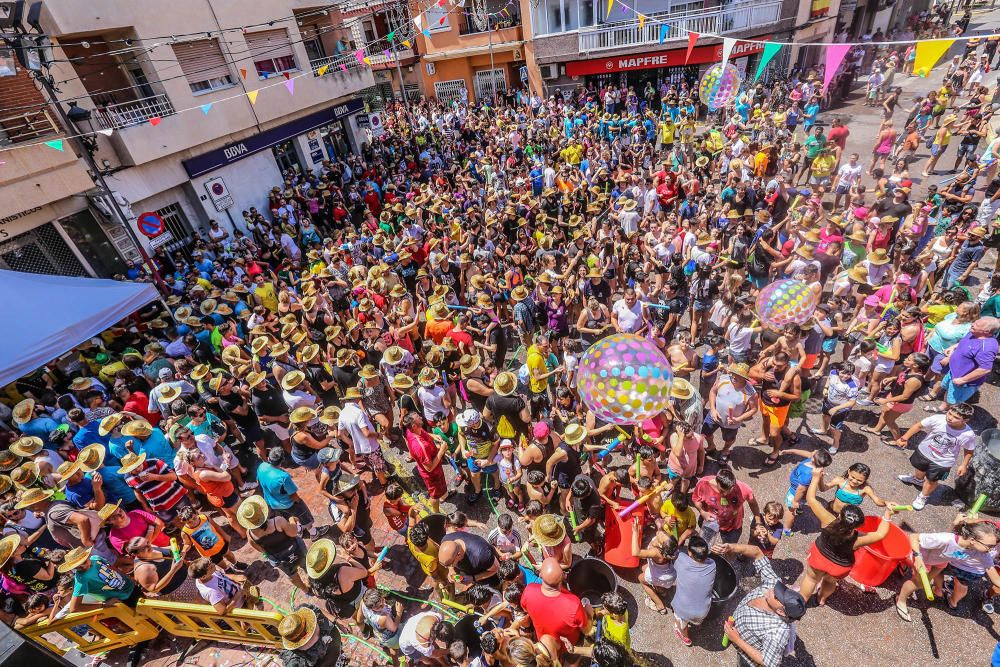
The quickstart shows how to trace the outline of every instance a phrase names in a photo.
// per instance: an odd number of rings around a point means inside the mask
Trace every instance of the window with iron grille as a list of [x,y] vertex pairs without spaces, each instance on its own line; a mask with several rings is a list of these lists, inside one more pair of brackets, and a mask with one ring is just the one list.
[[466,103],[468,102],[468,90],[464,79],[459,79],[455,80],[434,82],[435,95],[440,102],[444,104],[450,104],[455,101]]
[[57,229],[53,223],[47,223],[15,236],[0,243],[0,268],[30,273],[87,277],[89,274]]
[[170,232],[174,240],[165,245],[166,252],[173,253],[179,250],[189,257],[189,247],[193,242],[191,226],[184,211],[177,203],[173,203],[156,210],[156,212],[164,221],[166,230]]
[[182,71],[193,93],[203,93],[234,86],[235,82],[230,72],[229,65],[222,52],[218,39],[212,39],[194,40],[172,45],[175,56]]
[[265,78],[278,73],[296,70],[297,68],[291,44],[285,28],[248,33],[244,35],[257,71],[258,76]]

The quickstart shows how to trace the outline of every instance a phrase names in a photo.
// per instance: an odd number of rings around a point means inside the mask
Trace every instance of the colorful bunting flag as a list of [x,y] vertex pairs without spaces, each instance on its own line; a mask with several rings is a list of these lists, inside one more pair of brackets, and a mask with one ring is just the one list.
[[[329,67],[329,65],[324,65],[320,67],[319,67],[317,71],[318,76],[322,77],[323,76],[324,76],[327,71]],[[346,69],[346,65],[341,65],[342,69]]]
[[60,152],[64,152],[64,144],[62,139],[57,139],[53,140],[45,141],[45,145]]
[[245,81],[247,77],[247,70],[244,68],[240,68],[240,72],[241,76]]
[[284,72],[282,73],[285,79],[288,80],[290,79],[290,73],[288,72]]
[[694,47],[700,35],[696,32],[690,31],[688,34],[688,44],[685,59],[685,64],[687,64],[691,56]]
[[955,41],[951,39],[943,40],[929,40],[917,42],[915,57],[913,67],[913,71],[917,76],[926,77],[939,60],[950,48]]
[[383,50],[383,54],[385,58],[389,59],[391,57],[390,55],[390,51],[388,50]]
[[413,18],[413,20],[418,30],[421,30],[422,15],[420,14],[419,14]]
[[613,8],[614,2],[616,0],[608,0],[607,11],[606,15],[609,17],[611,12]]
[[370,66],[371,64],[370,58],[366,56],[366,57],[363,58],[363,63]]
[[365,58],[364,59],[364,54],[362,49],[358,49],[354,54],[359,64],[364,64]]
[[403,40],[403,45],[407,48],[411,48],[411,44],[409,40]]
[[346,72],[347,70],[347,65],[342,63],[340,66],[341,70]]
[[270,74],[269,72],[265,71],[262,75],[263,79],[266,80],[269,78]]
[[250,101],[252,105],[255,105],[259,91],[257,89],[253,91],[248,91],[246,94]]
[[295,80],[290,78],[284,84],[290,95],[294,95],[294,86]]
[[666,39],[668,35],[669,30],[669,26],[665,23],[660,25],[659,42],[662,45]]
[[156,126],[160,124],[162,119],[158,116],[155,116],[148,119],[151,126]]
[[721,65],[723,69],[726,67],[732,50],[737,40],[730,38],[723,38]]
[[764,49],[759,62],[754,79],[754,83],[758,80],[769,63],[777,54],[783,46],[781,43],[773,42],[769,42],[764,45]]
[[446,0],[439,0],[437,4],[438,4],[439,7],[444,7],[446,3]]
[[207,103],[200,106],[201,110],[205,116],[208,114],[213,105],[212,103]]
[[646,17],[642,14],[638,14],[639,28],[643,29],[645,22]]
[[429,39],[431,38],[431,34],[429,29],[424,29],[422,32],[425,37],[425,38]]
[[390,43],[394,40],[395,36],[395,31],[391,31],[387,36],[387,39]]
[[107,137],[109,137],[113,134],[114,130],[112,129],[102,129],[97,131],[99,133]]
[[846,55],[852,48],[852,44],[829,44],[826,49],[826,58],[823,87],[825,93],[830,83],[836,74],[839,67]]

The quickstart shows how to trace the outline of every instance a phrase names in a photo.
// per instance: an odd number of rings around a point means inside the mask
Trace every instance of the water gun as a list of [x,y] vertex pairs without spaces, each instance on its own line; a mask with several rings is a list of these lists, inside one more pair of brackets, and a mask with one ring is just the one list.
[[925,594],[928,601],[934,601],[934,595],[932,591],[928,575],[926,568],[922,567],[918,569],[918,571]]
[[619,519],[624,519],[636,509],[647,502],[651,498],[665,489],[668,484],[668,481],[662,482],[647,493],[639,498],[631,504],[618,512]]
[[473,607],[468,605],[464,605],[454,601],[447,598],[442,598],[441,603],[447,606],[455,609],[467,614],[472,613]]
[[[725,635],[725,629],[722,639],[722,648],[728,648],[730,643],[730,639],[726,633]],[[734,617],[730,616],[727,622],[730,623],[734,622]]]
[[170,540],[170,548],[172,556],[174,562],[179,562],[181,559],[181,555],[180,546],[177,539],[173,536]]
[[893,505],[891,509],[895,512],[910,511],[914,510],[912,505]]
[[968,513],[971,518],[977,515],[985,503],[987,499],[987,494],[980,494]]
[[578,542],[578,537],[575,531],[577,530],[578,524],[576,515],[575,510],[571,510],[569,516],[570,523],[573,530],[573,532],[570,537],[572,542]]
[[375,561],[376,565],[382,562],[388,554],[391,546],[386,545],[381,551],[377,557]]
[[622,443],[624,438],[618,437],[610,442],[609,444],[597,453],[597,459],[603,459],[608,455],[617,447]]

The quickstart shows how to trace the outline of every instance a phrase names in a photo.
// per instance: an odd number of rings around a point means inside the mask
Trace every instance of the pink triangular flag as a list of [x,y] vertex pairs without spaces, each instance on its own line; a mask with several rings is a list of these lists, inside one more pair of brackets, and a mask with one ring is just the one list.
[[340,67],[342,71],[347,71],[347,67],[345,64],[341,64]]
[[149,121],[150,125],[155,126],[159,125],[161,121],[161,117],[155,116],[150,118],[149,117]]
[[290,78],[284,84],[290,95],[294,95],[294,86],[295,80]]
[[823,90],[825,93],[829,85],[846,55],[852,48],[852,44],[831,44],[826,47],[826,59],[824,77]]
[[362,49],[358,49],[360,50],[355,51],[355,56],[359,64],[364,64],[364,54]]
[[699,37],[699,33],[693,32],[688,32],[688,44],[685,59],[685,65],[687,64],[691,56],[694,47]]

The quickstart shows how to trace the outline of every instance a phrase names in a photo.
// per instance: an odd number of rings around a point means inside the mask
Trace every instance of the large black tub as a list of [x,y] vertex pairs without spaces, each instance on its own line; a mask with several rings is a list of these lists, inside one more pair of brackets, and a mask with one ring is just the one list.
[[713,586],[712,599],[713,603],[725,602],[733,597],[739,591],[739,581],[736,573],[732,565],[725,558],[713,553],[708,556],[716,563],[716,571],[715,580]]
[[569,590],[583,600],[587,600],[595,609],[602,606],[601,599],[602,595],[617,590],[618,582],[616,574],[608,564],[599,559],[588,557],[574,564],[567,573],[566,580],[566,585]]
[[481,615],[476,615],[467,615],[454,624],[455,638],[463,642],[468,648],[470,657],[479,657],[482,653],[480,635],[482,632],[486,632],[495,628],[495,623],[491,620],[487,620],[483,627],[477,629],[476,624]]

